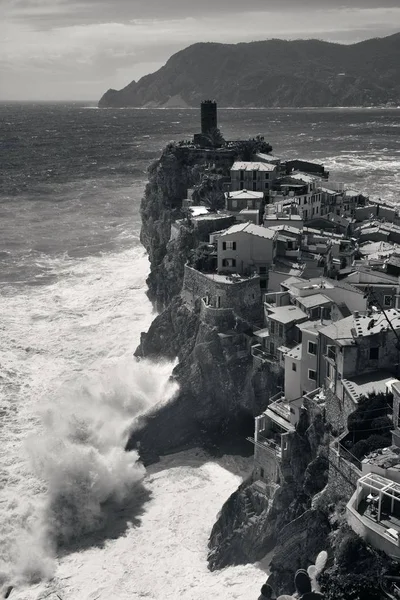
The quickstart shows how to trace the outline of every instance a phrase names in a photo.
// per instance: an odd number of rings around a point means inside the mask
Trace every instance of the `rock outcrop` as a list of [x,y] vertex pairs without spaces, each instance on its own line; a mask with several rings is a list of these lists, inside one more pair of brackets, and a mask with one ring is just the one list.
[[276,590],[288,592],[288,581],[292,581],[296,569],[303,568],[312,562],[318,552],[328,546],[327,537],[330,530],[329,520],[323,512],[312,507],[312,497],[326,486],[328,476],[327,445],[327,438],[321,414],[316,413],[311,422],[307,413],[303,411],[297,430],[289,435],[290,452],[288,462],[282,465],[282,480],[279,484],[271,484],[261,487],[251,480],[242,484],[224,505],[211,533],[209,544],[209,568],[212,570],[233,564],[252,562],[262,559],[271,549],[275,548],[271,569],[272,573],[272,581]]
[[223,332],[201,321],[199,311],[190,310],[180,296],[176,296],[165,310],[155,319],[148,332],[142,335],[141,343],[135,355],[151,358],[178,358],[179,362],[172,375],[179,385],[179,391],[174,399],[164,406],[156,409],[143,420],[131,437],[128,448],[134,448],[139,440],[142,449],[151,449],[156,456],[186,445],[192,446],[210,439],[222,441],[226,437],[241,432],[241,436],[252,434],[254,427],[254,417],[265,408],[269,397],[281,382],[280,375],[268,366],[261,368],[254,367],[252,357],[243,350],[240,322],[237,331]]
[[[280,370],[267,365],[262,367],[255,367],[244,337],[248,325],[240,316],[219,324],[203,320],[200,309],[200,299],[193,305],[188,304],[181,293],[185,264],[200,243],[208,240],[207,228],[195,227],[182,211],[182,199],[186,197],[187,188],[197,184],[196,194],[204,194],[203,202],[211,198],[214,203],[221,192],[220,180],[227,174],[234,159],[233,151],[227,152],[227,159],[220,161],[214,172],[201,154],[188,152],[183,148],[170,144],[149,170],[149,180],[141,206],[142,225],[141,240],[148,253],[150,261],[150,273],[147,281],[149,297],[160,312],[147,333],[142,333],[140,345],[135,353],[138,358],[145,357],[160,360],[179,359],[172,375],[179,385],[178,394],[167,405],[155,408],[152,413],[140,421],[128,444],[128,449],[140,444],[142,455],[151,460],[164,453],[185,446],[225,439],[240,432],[240,438],[254,432],[254,416],[265,409],[268,399],[282,382]],[[178,219],[177,234],[171,237],[171,224]]]
[[121,90],[108,90],[99,102],[99,107],[197,107],[204,98],[212,97],[217,99],[220,106],[239,107],[271,107],[334,106],[367,106],[391,103],[396,106],[400,100],[400,78],[397,66],[400,49],[400,33],[386,38],[377,38],[350,45],[336,44],[313,39],[288,41],[275,39],[266,41],[234,44],[197,43],[173,55],[161,69],[131,83]]

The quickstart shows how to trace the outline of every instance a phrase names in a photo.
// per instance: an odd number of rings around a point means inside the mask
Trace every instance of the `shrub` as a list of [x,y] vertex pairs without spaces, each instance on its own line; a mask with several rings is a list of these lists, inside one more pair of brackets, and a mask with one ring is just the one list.
[[391,429],[393,429],[393,423],[391,419],[387,416],[379,416],[381,417],[374,418],[371,423],[371,428],[372,430],[376,430],[376,434],[388,434]]
[[366,439],[359,440],[351,449],[351,453],[357,458],[361,460],[368,454],[372,452],[381,448],[387,447],[391,443],[390,436],[387,436],[374,434]]
[[334,568],[329,571],[322,573],[319,578],[319,581],[325,600],[381,600],[382,594],[379,585],[379,580],[375,573],[344,573]]
[[361,560],[368,558],[369,554],[366,544],[362,538],[350,530],[338,544],[336,551],[336,560],[338,567],[347,570],[351,569],[354,564]]

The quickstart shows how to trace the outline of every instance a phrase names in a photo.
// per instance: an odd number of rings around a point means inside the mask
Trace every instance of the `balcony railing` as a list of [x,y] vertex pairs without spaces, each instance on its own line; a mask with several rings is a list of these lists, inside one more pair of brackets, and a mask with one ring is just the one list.
[[286,402],[284,396],[283,398],[272,403],[267,407],[267,410],[269,410],[276,414],[278,416],[282,417],[282,418],[290,423],[290,409],[289,404]]
[[261,344],[256,344],[251,347],[251,352],[252,356],[263,361],[272,362],[276,362],[277,358],[272,354],[262,348]]
[[257,435],[257,441],[251,437],[247,438],[249,441],[262,448],[266,448],[273,452],[278,458],[282,458],[282,452],[280,443],[271,438],[266,437],[259,433]]

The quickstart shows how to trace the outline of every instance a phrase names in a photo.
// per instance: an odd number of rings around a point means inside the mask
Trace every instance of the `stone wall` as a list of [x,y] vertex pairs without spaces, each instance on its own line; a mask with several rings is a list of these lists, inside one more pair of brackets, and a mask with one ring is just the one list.
[[277,455],[273,450],[266,446],[262,446],[259,444],[255,444],[254,455],[254,469],[253,474],[254,480],[260,480],[265,483],[279,483],[282,477],[280,466],[280,461]]
[[235,314],[243,319],[252,323],[260,323],[262,319],[260,280],[258,276],[233,283],[226,280],[221,276],[203,273],[186,265],[184,273],[184,280],[181,295],[183,299],[190,307],[195,308],[198,304],[199,300],[206,297],[209,299],[208,304],[213,307],[221,309],[232,309]]
[[215,214],[215,216],[211,216],[211,215],[195,217],[191,220],[195,229],[197,238],[202,241],[209,242],[209,235],[214,232],[226,229],[233,225],[236,221],[236,220],[234,215],[223,215]]
[[217,327],[221,331],[234,328],[235,323],[235,319],[233,311],[231,308],[215,308],[207,304],[205,298],[202,298],[200,305],[200,317],[202,322],[212,327]]
[[357,481],[362,475],[361,471],[354,465],[341,456],[337,450],[331,445],[328,452],[329,468],[328,487],[333,496],[342,498],[348,501],[355,490],[357,485]]
[[326,420],[332,427],[334,432],[339,434],[347,428],[347,420],[350,414],[356,410],[357,406],[349,397],[346,393],[342,401],[335,393],[328,389],[326,391],[326,403],[325,408]]

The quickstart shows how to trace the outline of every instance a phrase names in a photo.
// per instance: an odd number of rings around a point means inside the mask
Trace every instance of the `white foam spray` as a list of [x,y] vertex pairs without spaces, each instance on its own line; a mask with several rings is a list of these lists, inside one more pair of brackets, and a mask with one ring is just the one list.
[[169,380],[172,364],[155,364],[130,358],[119,363],[97,378],[89,379],[72,390],[63,390],[55,401],[50,402],[40,409],[42,425],[40,434],[29,437],[25,443],[34,472],[46,485],[47,493],[38,513],[31,516],[26,525],[26,529],[17,541],[13,578],[15,582],[33,582],[52,576],[54,568],[52,560],[57,548],[65,548],[71,543],[79,544],[96,531],[98,535],[107,527],[112,529],[112,517],[129,501],[130,507],[142,494],[145,469],[139,461],[137,451],[125,452],[124,448],[136,417],[154,405],[168,401],[175,393],[177,386]]

